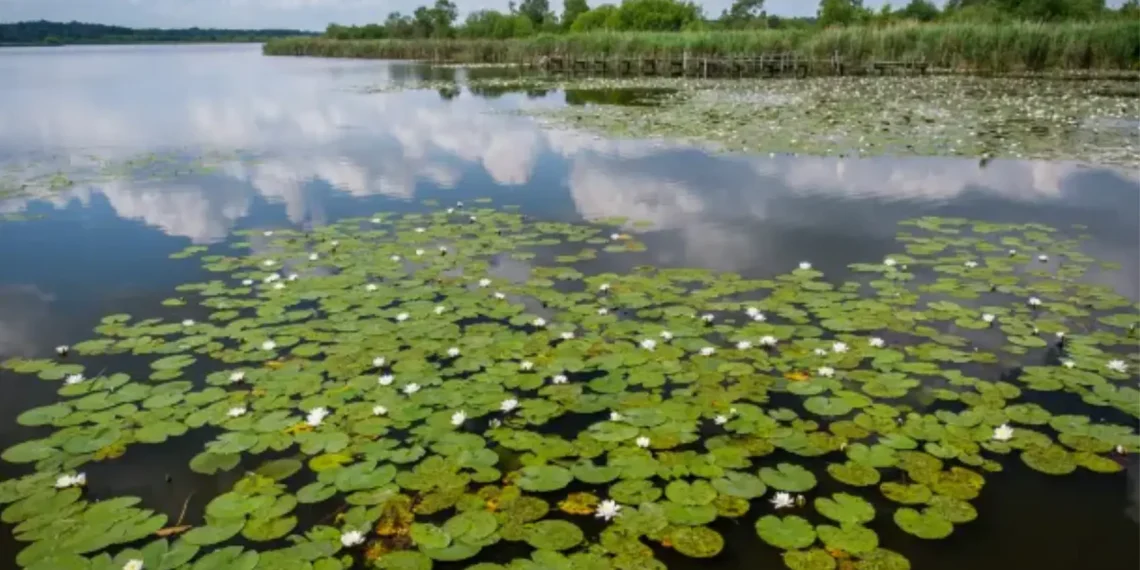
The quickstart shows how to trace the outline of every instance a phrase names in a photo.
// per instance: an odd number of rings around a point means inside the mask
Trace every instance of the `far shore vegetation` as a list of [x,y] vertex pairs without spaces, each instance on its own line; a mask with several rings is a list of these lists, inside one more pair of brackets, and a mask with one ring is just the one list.
[[1103,0],[950,0],[943,9],[926,0],[912,0],[900,9],[887,5],[875,12],[863,6],[861,0],[822,0],[815,18],[786,18],[766,13],[763,0],[737,0],[719,16],[709,18],[696,3],[676,0],[625,0],[620,3],[589,6],[585,0],[566,0],[563,14],[553,13],[547,0],[525,0],[505,13],[489,10],[475,11],[459,22],[456,6],[449,0],[437,0],[434,5],[417,8],[411,16],[392,12],[384,22],[359,26],[329,25],[323,37],[274,40],[267,43],[265,53],[271,55],[439,60],[455,62],[521,62],[552,55],[649,57],[683,53],[699,57],[740,56],[779,52],[823,59],[836,54],[848,61],[922,59],[940,67],[992,71],[1071,69],[1137,70],[1140,64],[1140,8],[1131,0],[1118,9],[1107,8]]
[[12,23],[0,23],[0,46],[16,46],[92,44],[181,43],[257,43],[277,38],[312,36],[311,32],[281,29],[221,29],[199,28],[173,29],[143,29],[78,22],[25,21]]

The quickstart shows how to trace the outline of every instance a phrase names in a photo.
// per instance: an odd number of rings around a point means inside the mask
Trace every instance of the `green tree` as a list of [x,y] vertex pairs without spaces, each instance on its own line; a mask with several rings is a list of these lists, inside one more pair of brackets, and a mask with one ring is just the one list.
[[540,25],[550,19],[551,14],[548,0],[522,0],[518,7],[518,11],[529,18],[535,24]]
[[940,14],[938,7],[928,0],[911,0],[899,13],[902,17],[915,20],[926,22],[934,20],[938,18]]
[[564,6],[562,18],[562,24],[564,28],[569,29],[577,18],[581,15],[589,11],[589,7],[586,0],[564,0]]
[[820,26],[825,27],[836,25],[851,25],[865,19],[870,15],[863,7],[862,0],[821,0],[817,15],[817,19]]
[[570,28],[572,32],[585,32],[597,30],[608,29],[616,30],[621,28],[621,22],[618,7],[608,4],[604,4],[588,11],[580,15],[575,19]]
[[622,30],[653,31],[680,31],[701,20],[701,10],[695,3],[676,0],[623,0],[618,10]]

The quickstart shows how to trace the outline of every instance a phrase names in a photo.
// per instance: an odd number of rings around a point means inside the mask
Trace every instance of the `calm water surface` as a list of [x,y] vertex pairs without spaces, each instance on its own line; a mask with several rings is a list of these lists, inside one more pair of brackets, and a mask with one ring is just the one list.
[[[911,158],[847,159],[719,155],[663,141],[617,140],[550,130],[508,111],[521,107],[618,101],[623,98],[588,93],[432,91],[366,94],[360,88],[417,77],[423,70],[400,63],[262,57],[256,46],[177,46],[0,49],[0,169],[19,164],[76,165],[93,159],[122,160],[148,153],[232,153],[218,172],[152,180],[83,181],[49,199],[0,198],[0,213],[31,213],[31,221],[0,222],[0,358],[50,355],[54,346],[84,339],[101,316],[112,313],[158,314],[174,286],[201,278],[196,260],[169,260],[167,255],[190,244],[217,243],[238,229],[320,225],[342,217],[418,209],[425,198],[448,202],[486,196],[540,217],[563,220],[619,216],[653,222],[643,237],[656,264],[702,267],[759,277],[784,272],[803,259],[836,274],[849,262],[878,260],[895,249],[896,221],[920,215],[962,216],[989,220],[1089,226],[1089,254],[1122,264],[1122,271],[1097,277],[1133,298],[1140,298],[1140,184],[1134,174],[1063,163]],[[883,516],[873,525],[886,547],[905,553],[919,570],[1002,569],[1135,570],[1140,564],[1136,505],[1136,464],[1126,474],[1047,477],[1011,461],[1004,473],[990,474],[977,506],[981,517],[942,541],[924,542],[903,533]],[[174,444],[138,447],[113,464],[91,466],[92,491],[108,496],[131,493],[175,519],[190,491],[204,499],[188,513],[200,512],[205,499],[228,488],[237,474],[216,478],[190,474],[185,463],[203,444],[191,435]],[[0,450],[41,432],[15,424],[17,413],[55,398],[51,385],[0,371]],[[714,565],[724,568],[783,567],[773,549],[757,546],[750,513],[737,526],[717,524],[729,543]],[[0,526],[0,568],[15,567],[11,527]],[[495,269],[503,276],[526,273],[527,266],[508,262]],[[9,465],[0,465],[0,478],[18,473]]]

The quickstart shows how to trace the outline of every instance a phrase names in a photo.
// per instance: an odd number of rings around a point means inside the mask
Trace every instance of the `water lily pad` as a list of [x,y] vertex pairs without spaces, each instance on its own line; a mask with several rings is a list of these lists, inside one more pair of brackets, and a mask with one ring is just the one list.
[[1040,472],[1053,475],[1065,475],[1074,471],[1077,466],[1072,454],[1060,446],[1050,445],[1045,447],[1035,447],[1025,450],[1021,455],[1022,461],[1031,468]]
[[451,544],[451,536],[443,529],[434,525],[425,523],[413,523],[409,530],[409,535],[416,544],[423,548],[439,549],[447,547]]
[[795,464],[780,463],[775,468],[765,467],[761,469],[759,474],[764,483],[778,490],[792,492],[805,492],[816,486],[817,481],[814,475],[808,470]]
[[676,527],[669,534],[669,539],[675,549],[682,554],[694,558],[710,558],[720,553],[724,546],[724,539],[719,533],[707,527],[698,526],[690,527]]
[[873,506],[862,498],[844,493],[837,493],[830,498],[822,497],[815,499],[814,504],[817,511],[831,519],[842,524],[859,524],[869,522],[875,517],[875,511]]
[[786,566],[792,570],[834,570],[837,564],[836,560],[825,550],[815,548],[808,550],[798,550],[788,551],[783,553],[783,559]]
[[573,475],[570,470],[561,467],[549,465],[528,466],[521,470],[518,484],[523,490],[538,492],[547,492],[565,488],[573,479]]
[[565,550],[578,545],[584,540],[584,533],[575,525],[567,521],[557,520],[546,520],[528,524],[526,528],[525,537],[526,542],[535,548],[556,551]]
[[800,517],[792,515],[781,518],[773,515],[767,515],[758,520],[756,524],[756,530],[761,539],[774,546],[787,550],[794,550],[806,548],[816,541],[816,531],[808,521]]
[[899,527],[906,532],[923,539],[940,539],[949,536],[953,531],[953,524],[937,512],[929,510],[919,511],[905,507],[897,510],[894,515],[894,520]]

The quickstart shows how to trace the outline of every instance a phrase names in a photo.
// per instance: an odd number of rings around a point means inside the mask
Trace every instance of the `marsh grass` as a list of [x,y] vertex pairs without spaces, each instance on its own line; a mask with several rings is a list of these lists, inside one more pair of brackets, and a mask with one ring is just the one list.
[[334,40],[322,38],[288,38],[269,41],[264,48],[265,55],[281,55],[389,59],[420,59],[452,62],[481,63],[530,61],[543,56],[586,57],[661,57],[687,54],[692,57],[743,56],[787,52],[821,60],[837,53],[852,66],[872,61],[923,60],[938,68],[966,71],[999,72],[1066,70],[1140,70],[1140,36],[1134,22],[1115,21],[1107,22],[1047,24],[1026,22],[1000,25],[958,24],[901,25],[882,28],[856,27],[813,30],[720,31],[669,33],[635,32],[603,32],[583,34],[543,35],[517,39]]

